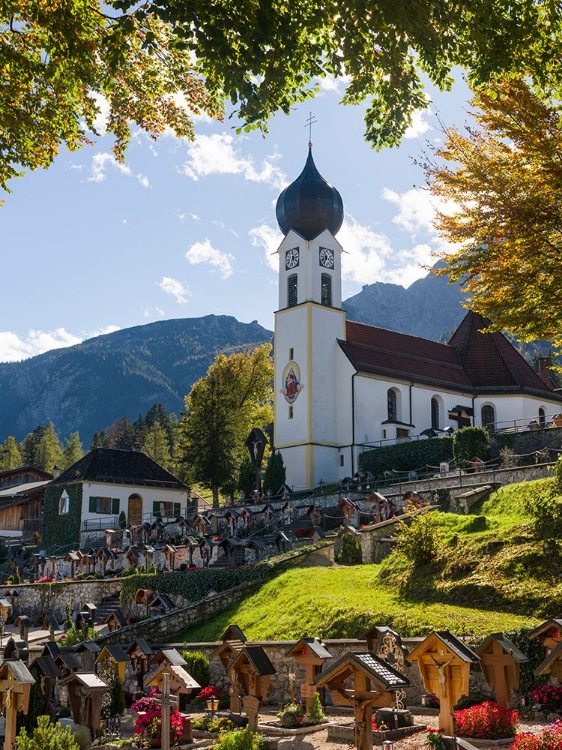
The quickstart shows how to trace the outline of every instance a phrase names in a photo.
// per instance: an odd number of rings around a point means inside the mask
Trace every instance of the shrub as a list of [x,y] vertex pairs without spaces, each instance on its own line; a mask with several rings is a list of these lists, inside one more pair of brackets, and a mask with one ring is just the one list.
[[309,714],[310,720],[314,723],[318,723],[322,722],[325,717],[322,707],[319,694],[315,693]]
[[85,750],[91,746],[92,742],[92,737],[90,729],[85,725],[82,724],[78,726],[77,725],[74,735],[75,740],[77,741],[81,749],[81,750]]
[[455,462],[462,467],[465,463],[470,462],[472,458],[477,457],[485,461],[489,459],[490,445],[489,432],[483,427],[463,427],[458,430],[455,435],[453,440],[453,451]]
[[111,687],[111,697],[110,712],[111,716],[122,716],[125,710],[125,696],[121,679],[118,676],[114,681]]
[[22,729],[17,738],[17,746],[19,750],[79,750],[79,745],[76,739],[72,735],[69,727],[63,727],[59,724],[51,723],[48,716],[39,716],[37,720],[37,727],[31,736],[28,735],[25,729]]
[[265,746],[265,741],[263,736],[252,732],[246,729],[242,730],[227,732],[221,734],[217,743],[213,747],[218,747],[222,750],[262,750]]
[[488,701],[481,704],[455,712],[454,716],[457,734],[474,738],[494,740],[514,736],[519,722],[519,716],[516,711],[503,707],[492,701]]
[[558,493],[556,483],[552,482],[547,484],[537,491],[533,499],[533,502],[529,504],[528,509],[529,513],[535,520],[535,530],[538,536],[543,539],[558,537],[562,529],[562,495]]
[[337,562],[346,565],[356,565],[362,563],[362,551],[360,542],[351,533],[347,533],[342,537],[340,550],[337,558]]
[[399,472],[408,472],[412,470],[418,470],[427,466],[437,466],[442,462],[447,462],[453,459],[453,439],[449,437],[442,437],[403,443],[395,445],[391,445],[363,452],[359,457],[359,472],[370,472],[375,476],[382,476],[385,471],[392,470]]
[[200,690],[198,697],[201,701],[205,701],[213,699],[220,699],[221,692],[219,688],[213,685],[208,685]]
[[196,682],[203,688],[209,684],[210,678],[210,662],[208,657],[205,653],[198,651],[189,651],[185,650],[182,655],[186,663],[185,669]]
[[123,530],[126,529],[127,525],[127,521],[125,512],[122,510],[119,515],[118,519],[118,523],[119,527]]
[[437,554],[440,539],[439,533],[431,513],[424,512],[413,517],[409,523],[401,521],[397,524],[398,535],[397,540],[397,549],[409,560],[413,563],[414,567],[419,567],[431,562]]

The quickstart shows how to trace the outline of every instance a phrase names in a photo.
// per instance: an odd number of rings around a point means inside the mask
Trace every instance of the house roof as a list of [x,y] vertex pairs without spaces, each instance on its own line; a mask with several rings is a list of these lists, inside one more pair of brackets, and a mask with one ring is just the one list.
[[469,311],[447,344],[454,347],[458,353],[465,372],[476,390],[500,387],[511,389],[547,392],[550,397],[559,398],[550,384],[541,378],[501,333],[481,333],[482,329],[490,325],[490,321],[474,312]]
[[84,481],[135,486],[159,487],[171,489],[188,490],[187,486],[162,467],[146,454],[139,451],[129,451],[106,448],[95,448],[52,481],[51,485],[58,485]]
[[469,311],[447,344],[440,343],[423,338],[351,321],[346,321],[346,341],[339,341],[340,347],[356,370],[360,372],[402,379],[407,378],[423,384],[464,392],[479,393],[526,392],[562,402],[562,396],[556,393],[533,369],[501,333],[480,333],[490,323],[485,319]]

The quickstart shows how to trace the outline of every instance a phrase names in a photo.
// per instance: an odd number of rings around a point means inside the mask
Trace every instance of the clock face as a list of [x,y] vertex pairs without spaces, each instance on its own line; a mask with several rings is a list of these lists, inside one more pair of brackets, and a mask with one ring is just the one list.
[[334,269],[334,255],[333,251],[327,248],[321,247],[319,251],[319,259],[320,265],[326,268]]
[[293,269],[299,265],[299,252],[298,248],[294,248],[287,251],[285,257],[285,265],[286,269]]

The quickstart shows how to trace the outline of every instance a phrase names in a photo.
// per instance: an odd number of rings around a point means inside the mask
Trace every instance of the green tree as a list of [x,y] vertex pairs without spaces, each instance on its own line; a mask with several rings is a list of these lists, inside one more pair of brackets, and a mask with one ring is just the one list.
[[285,483],[286,479],[286,471],[282,455],[277,451],[273,450],[267,462],[264,479],[264,491],[267,493],[276,494]]
[[269,423],[272,418],[272,387],[273,367],[270,355],[271,345],[267,344],[248,351],[227,356],[221,353],[210,367],[205,377],[196,382],[186,400],[186,414],[182,421],[183,457],[186,469],[192,481],[212,490],[213,506],[218,508],[220,487],[236,486],[237,474],[241,461],[245,441],[253,425]]
[[426,173],[431,193],[446,206],[454,204],[454,210],[443,210],[437,214],[436,225],[442,236],[459,247],[440,255],[447,265],[436,272],[460,283],[468,296],[467,306],[492,321],[491,330],[507,330],[524,340],[547,339],[562,346],[562,275],[560,261],[562,250],[560,185],[562,142],[562,105],[545,103],[531,88],[528,81],[516,79],[496,82],[476,92],[472,100],[471,114],[476,126],[467,126],[464,133],[453,127],[444,129],[445,137],[443,144],[434,148],[426,166]]
[[111,447],[111,441],[109,435],[103,429],[102,431],[94,433],[90,447],[90,450],[97,448],[107,448]]
[[247,451],[242,454],[242,458],[239,469],[237,489],[243,494],[247,499],[255,488],[256,480],[256,471]]
[[397,542],[396,547],[416,568],[430,563],[436,556],[439,548],[440,540],[439,531],[430,512],[426,511],[412,517],[410,522],[400,521],[397,525]]
[[110,715],[113,716],[122,716],[125,710],[126,705],[125,702],[125,698],[122,680],[118,676],[111,685],[111,692]]
[[41,678],[36,668],[32,664],[30,671],[36,682],[31,686],[28,710],[22,715],[21,724],[28,732],[32,732],[37,726],[38,718],[43,715],[48,714],[49,710],[47,703],[46,697],[41,684]]
[[158,463],[166,469],[170,469],[171,460],[169,440],[166,432],[159,422],[154,422],[152,426],[147,429],[142,447],[143,451],[154,459]]
[[65,469],[71,466],[83,457],[84,453],[78,432],[73,432],[65,441],[65,445],[63,451],[62,465],[61,468]]
[[60,724],[51,722],[48,716],[39,716],[37,719],[37,726],[30,737],[24,727],[17,736],[17,745],[20,750],[79,750],[79,744],[72,735],[69,727],[62,727]]
[[135,446],[135,432],[130,419],[126,416],[124,416],[113,425],[110,431],[113,437],[111,441],[112,447],[117,449],[130,450]]
[[453,445],[453,453],[455,461],[459,467],[463,467],[475,457],[479,458],[484,461],[488,460],[490,448],[490,439],[488,431],[483,427],[462,427],[455,433]]
[[29,465],[38,466],[38,456],[39,446],[45,430],[45,426],[38,425],[34,430],[26,435],[20,445],[21,456],[25,465]]
[[17,442],[14,436],[8,436],[4,442],[0,446],[0,471],[5,471],[19,467],[23,464],[22,456]]
[[63,450],[58,436],[52,423],[50,423],[46,426],[39,425],[30,433],[23,440],[20,447],[22,458],[25,464],[33,465],[46,471],[52,472],[55,465],[61,465],[63,458]]
[[[457,65],[468,69],[471,82],[486,82],[494,75],[517,72],[530,76],[544,89],[560,89],[561,19],[557,5],[543,0],[481,0],[477,7],[470,3],[425,3],[415,0],[405,3],[350,0],[343,6],[333,0],[289,0],[264,3],[257,0],[224,0],[220,3],[187,3],[174,0],[109,0],[101,6],[96,0],[62,0],[40,3],[35,0],[9,0],[0,7],[3,85],[0,94],[0,111],[5,112],[0,153],[0,187],[22,167],[32,169],[50,164],[62,143],[71,150],[87,142],[98,110],[96,96],[104,96],[110,108],[108,129],[116,136],[115,154],[122,159],[132,121],[156,138],[169,124],[179,136],[193,137],[192,115],[202,111],[217,117],[228,100],[243,125],[265,129],[266,120],[278,110],[288,114],[293,104],[317,93],[316,79],[332,75],[347,83],[343,103],[356,105],[366,99],[366,136],[375,146],[397,143],[416,109],[426,106],[421,73],[442,90],[452,86],[451,71]],[[172,95],[182,92],[186,108]]]

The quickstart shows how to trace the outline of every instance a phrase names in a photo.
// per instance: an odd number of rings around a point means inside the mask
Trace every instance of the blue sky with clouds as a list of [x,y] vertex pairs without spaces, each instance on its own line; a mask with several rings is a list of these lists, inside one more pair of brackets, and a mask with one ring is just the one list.
[[[246,323],[256,319],[271,330],[277,302],[276,255],[272,255],[282,238],[275,219],[275,203],[279,192],[301,172],[307,155],[308,129],[305,124],[311,111],[317,121],[312,132],[314,162],[322,175],[341,191],[346,217],[338,238],[346,251],[342,265],[344,298],[359,292],[363,285],[379,281],[408,285],[425,273],[420,264],[433,262],[431,252],[443,246],[431,225],[432,210],[427,192],[423,190],[423,172],[411,161],[422,153],[426,142],[441,138],[436,113],[448,124],[462,125],[466,118],[467,89],[459,82],[451,95],[431,93],[433,101],[425,112],[418,114],[400,148],[376,152],[364,141],[363,108],[338,105],[342,91],[332,82],[324,82],[320,96],[294,108],[290,116],[277,115],[264,138],[259,132],[237,135],[230,119],[222,123],[198,118],[195,143],[165,135],[155,143],[139,132],[134,134],[125,165],[117,165],[111,154],[111,139],[103,136],[76,153],[62,152],[52,167],[13,181],[0,214],[0,241],[3,251],[3,292],[0,298],[0,361],[18,360],[103,333],[164,319],[227,313]],[[103,111],[98,122],[103,129]]]

